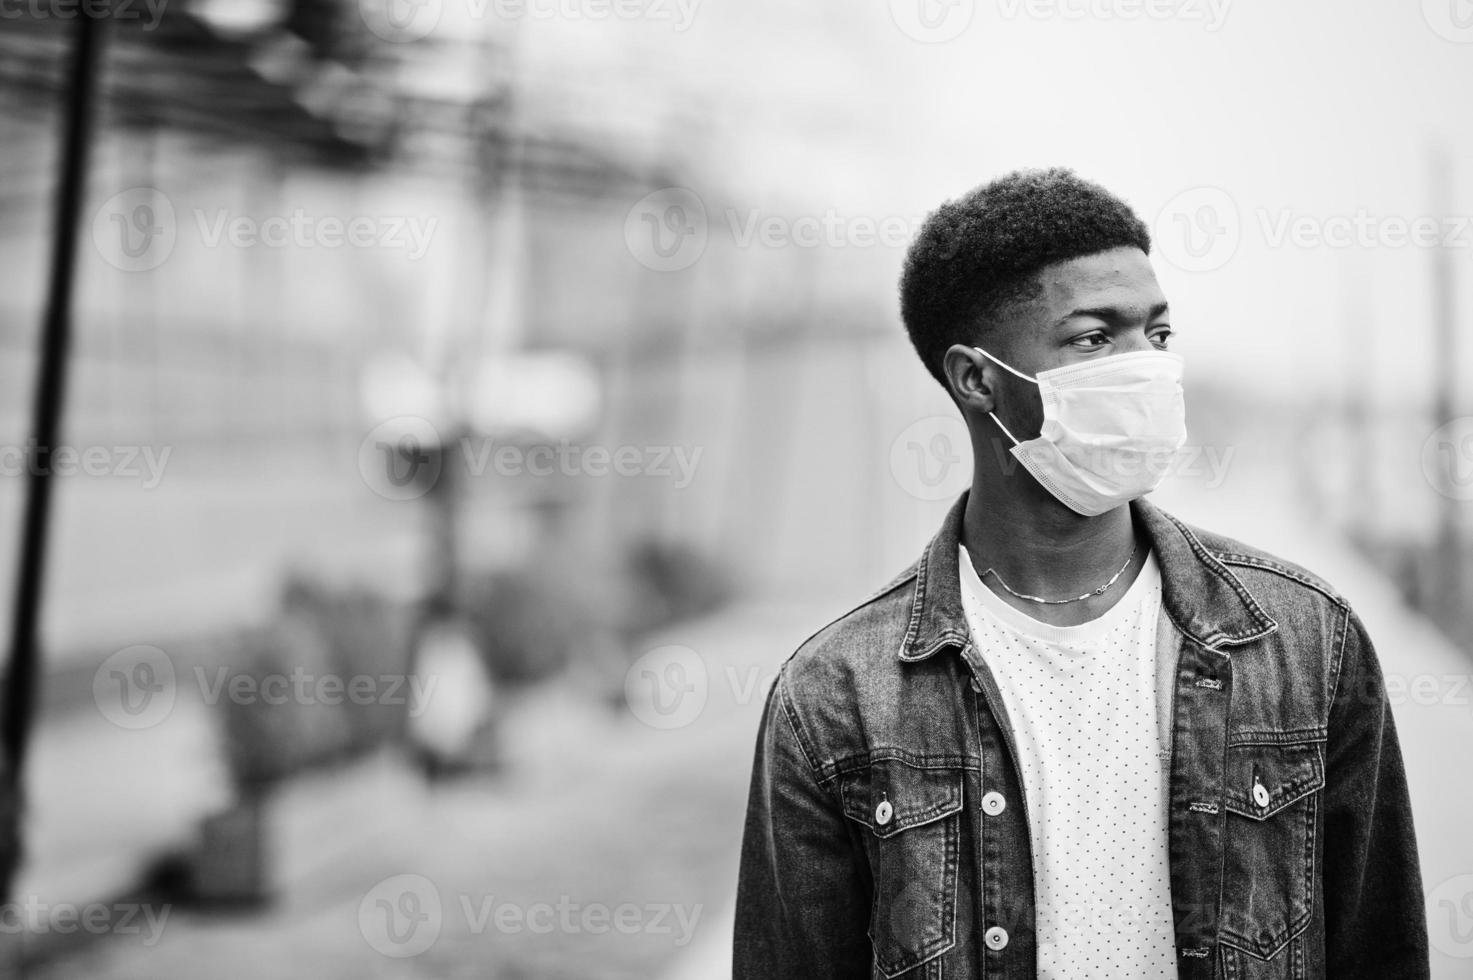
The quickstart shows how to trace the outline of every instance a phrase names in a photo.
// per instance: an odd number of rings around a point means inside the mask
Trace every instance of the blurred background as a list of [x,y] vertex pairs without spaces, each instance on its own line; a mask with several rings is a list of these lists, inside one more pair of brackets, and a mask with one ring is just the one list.
[[912,562],[970,476],[965,428],[907,345],[895,288],[906,244],[938,203],[1015,167],[1065,165],[1123,195],[1149,224],[1187,375],[1191,451],[1155,499],[1173,513],[1309,566],[1352,600],[1378,646],[1411,775],[1437,977],[1473,977],[1473,687],[1469,501],[1473,499],[1473,137],[1462,96],[1473,82],[1473,23],[1461,0],[1272,4],[1256,0],[262,0],[15,0],[0,7],[0,587],[7,600],[6,757],[25,804],[8,851],[0,967],[19,977],[719,978],[727,964],[736,859],[757,720],[771,676],[798,643]]

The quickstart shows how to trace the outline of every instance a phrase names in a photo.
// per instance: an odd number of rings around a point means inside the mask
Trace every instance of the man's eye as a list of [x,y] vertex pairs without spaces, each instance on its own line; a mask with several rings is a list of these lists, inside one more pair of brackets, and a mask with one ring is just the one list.
[[1169,338],[1173,335],[1174,331],[1168,330],[1163,330],[1152,335],[1151,340],[1154,345],[1161,349],[1166,349]]
[[1104,333],[1092,333],[1075,338],[1071,344],[1085,348],[1094,348],[1109,342]]

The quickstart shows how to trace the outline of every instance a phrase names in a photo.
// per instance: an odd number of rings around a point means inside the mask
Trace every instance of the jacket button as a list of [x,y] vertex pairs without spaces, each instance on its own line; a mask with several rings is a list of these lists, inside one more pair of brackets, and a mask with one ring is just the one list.
[[987,947],[993,950],[1000,950],[1006,947],[1009,941],[1009,937],[1007,932],[1003,927],[995,926],[988,929],[984,936],[984,940]]
[[1252,792],[1254,801],[1260,808],[1264,808],[1268,806],[1270,802],[1270,796],[1268,791],[1261,782],[1255,780]]
[[995,816],[1003,812],[1006,807],[1006,803],[1005,799],[1001,793],[994,791],[989,791],[982,797],[982,806],[984,813],[990,816]]
[[875,820],[878,825],[883,826],[887,825],[893,817],[893,805],[887,800],[882,800],[877,806],[875,812]]

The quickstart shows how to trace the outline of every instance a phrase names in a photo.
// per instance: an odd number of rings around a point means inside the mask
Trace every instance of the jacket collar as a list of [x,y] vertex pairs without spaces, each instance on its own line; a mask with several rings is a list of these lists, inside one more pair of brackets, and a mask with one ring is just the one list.
[[[1206,648],[1235,645],[1254,641],[1274,631],[1278,626],[1235,574],[1208,550],[1189,526],[1142,498],[1129,503],[1135,518],[1147,533],[1161,571],[1163,609],[1180,632]],[[899,655],[903,661],[919,661],[951,645],[962,647],[971,641],[960,594],[958,551],[968,492],[961,494],[916,566],[916,583],[909,624]]]

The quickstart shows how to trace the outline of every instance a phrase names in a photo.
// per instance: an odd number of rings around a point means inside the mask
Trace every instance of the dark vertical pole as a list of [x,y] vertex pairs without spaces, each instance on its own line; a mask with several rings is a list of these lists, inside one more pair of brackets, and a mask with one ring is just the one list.
[[[71,308],[80,217],[87,166],[92,112],[107,8],[103,4],[78,17],[64,123],[62,167],[55,203],[55,226],[33,409],[33,444],[29,448],[22,546],[18,561],[3,731],[9,810],[14,815],[22,783],[22,767],[35,699],[39,661],[38,626],[45,572],[45,551],[51,499],[50,456],[58,435],[70,335]],[[8,896],[12,867],[4,868]]]

